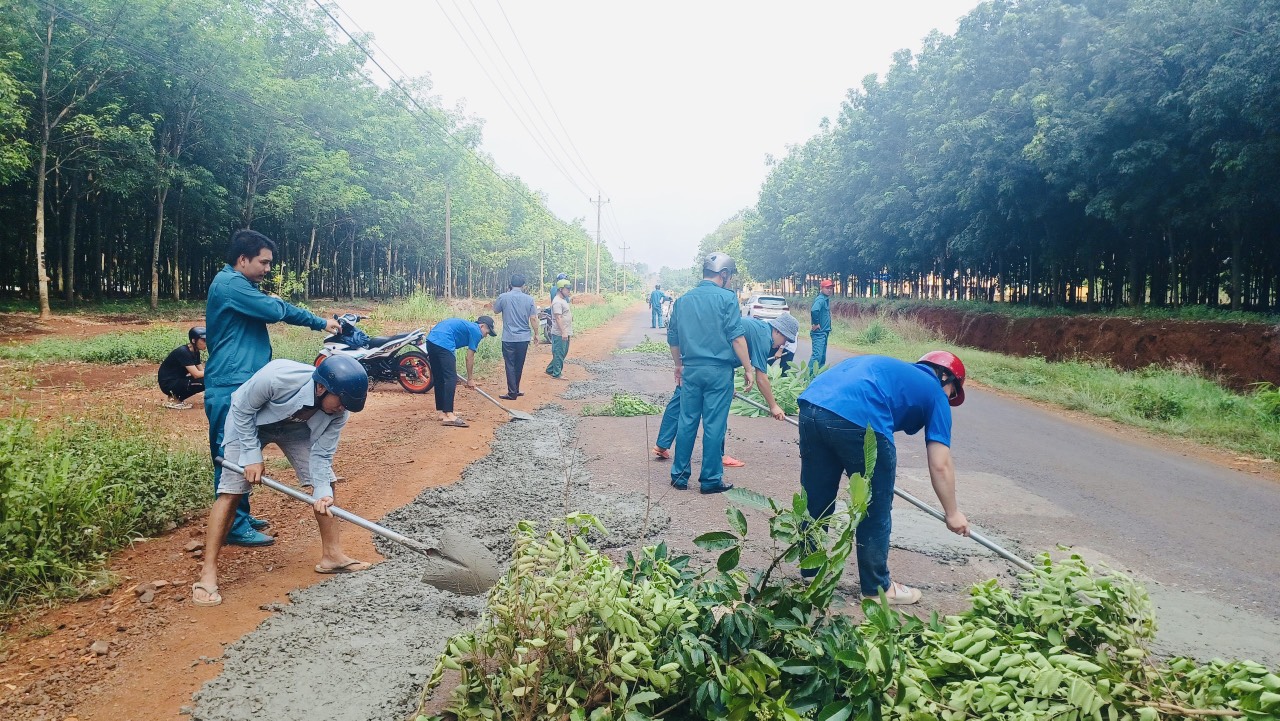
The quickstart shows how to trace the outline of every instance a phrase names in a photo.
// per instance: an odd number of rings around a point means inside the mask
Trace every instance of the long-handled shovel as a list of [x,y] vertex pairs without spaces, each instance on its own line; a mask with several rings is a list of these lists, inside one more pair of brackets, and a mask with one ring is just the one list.
[[[499,575],[497,562],[487,548],[474,539],[445,529],[438,547],[429,546],[334,505],[328,508],[332,515],[406,547],[423,555],[429,560],[430,566],[423,579],[426,583],[455,593],[473,595],[483,593],[495,584]],[[312,506],[317,499],[298,489],[263,476],[261,480],[263,485]],[[243,475],[244,468],[219,456],[215,460],[224,468]]]
[[[1013,554],[979,532],[970,528],[969,537],[976,542],[1002,557],[1027,571],[1036,570],[1029,562]],[[945,515],[917,497],[895,486],[894,494],[939,520],[945,522]],[[738,399],[765,412],[770,412],[768,407],[738,392],[733,395]],[[784,418],[795,427],[799,427],[798,421],[788,416]]]
[[[503,405],[496,399],[477,386],[473,389],[490,402],[511,415],[513,419],[522,420],[536,420],[533,416],[527,413],[509,408]],[[459,378],[465,382],[469,382],[467,378],[459,374]]]

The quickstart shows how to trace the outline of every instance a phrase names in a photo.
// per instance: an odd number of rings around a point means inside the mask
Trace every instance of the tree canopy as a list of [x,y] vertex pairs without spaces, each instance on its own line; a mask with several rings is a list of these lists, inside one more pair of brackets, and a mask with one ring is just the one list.
[[[179,297],[204,294],[234,228],[253,228],[277,240],[277,288],[297,295],[384,296],[419,290],[436,293],[491,293],[504,288],[508,273],[519,269],[534,279],[563,271],[582,278],[590,239],[580,218],[568,223],[550,213],[541,197],[479,149],[482,122],[459,111],[445,109],[425,77],[376,83],[362,47],[369,38],[348,38],[319,5],[301,0],[135,0],[0,0],[0,218],[0,280],[6,291],[40,298],[47,313],[50,292],[73,299],[121,296]],[[602,276],[613,277],[613,259],[605,249]]]
[[773,164],[745,233],[745,256],[757,278],[842,275],[864,293],[877,286],[938,296],[1071,304],[1217,304],[1224,294],[1235,308],[1276,309],[1280,277],[1280,4],[1248,0],[991,0],[962,18],[954,35],[931,34],[918,54],[900,50],[884,77],[870,76],[848,94],[838,118]]

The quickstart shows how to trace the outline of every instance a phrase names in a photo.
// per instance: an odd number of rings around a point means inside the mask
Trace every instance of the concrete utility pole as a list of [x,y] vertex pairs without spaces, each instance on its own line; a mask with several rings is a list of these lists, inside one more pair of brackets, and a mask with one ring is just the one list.
[[452,297],[451,247],[450,189],[448,183],[445,186],[445,272],[444,274],[445,282],[444,298],[448,299]]
[[[601,216],[602,206],[610,201],[602,198],[602,195],[598,194],[597,200],[591,202],[597,206],[596,258],[596,292],[598,295],[601,291],[600,269],[601,259]],[[587,261],[587,275],[589,275],[590,253],[588,248]],[[584,276],[584,287],[585,289],[586,278]]]
[[[615,291],[620,291],[625,293],[625,278],[626,252],[631,247],[624,242],[619,245],[622,252],[622,258],[621,271],[620,273],[616,267],[615,278]],[[619,287],[619,279],[621,279],[622,285]]]

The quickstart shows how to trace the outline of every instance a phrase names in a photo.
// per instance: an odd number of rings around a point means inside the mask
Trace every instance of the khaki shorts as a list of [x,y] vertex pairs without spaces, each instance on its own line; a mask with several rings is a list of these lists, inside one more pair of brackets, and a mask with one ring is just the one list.
[[[311,449],[310,429],[307,423],[287,422],[258,427],[258,435],[262,448],[274,443],[281,449],[295,471],[301,486],[313,486],[309,465]],[[242,474],[223,467],[216,493],[221,494],[244,495],[250,492],[251,485]],[[223,446],[224,459],[240,466],[240,449]]]

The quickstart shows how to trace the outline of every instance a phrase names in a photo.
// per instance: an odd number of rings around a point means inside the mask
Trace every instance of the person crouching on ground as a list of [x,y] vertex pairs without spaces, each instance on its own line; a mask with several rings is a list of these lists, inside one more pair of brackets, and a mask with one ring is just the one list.
[[[768,322],[751,318],[742,319],[747,348],[758,387],[770,410],[770,416],[777,420],[784,420],[786,415],[774,398],[767,370],[769,355],[788,342],[794,342],[799,330],[798,321],[787,312]],[[675,442],[681,403],[681,386],[677,386],[664,411],[653,453],[656,460],[666,460],[672,457],[670,448]],[[745,467],[746,463],[727,454],[722,455],[722,464],[726,467],[738,468]]]
[[454,413],[454,402],[458,379],[456,351],[461,348],[467,348],[465,387],[477,388],[473,374],[474,358],[480,343],[485,336],[496,336],[493,317],[481,315],[475,322],[459,318],[446,319],[436,324],[427,335],[427,351],[434,383],[435,408],[439,412],[442,425],[453,427],[468,427],[467,423]]
[[570,301],[570,281],[560,279],[557,283],[557,292],[551,307],[552,319],[551,335],[552,345],[552,360],[544,371],[549,375],[558,379],[562,377],[564,362],[568,352],[572,333],[572,307]]
[[500,295],[493,303],[493,310],[503,318],[503,331],[501,340],[508,393],[498,396],[505,400],[514,400],[525,394],[520,391],[523,369],[526,361],[528,348],[533,336],[530,323],[537,311],[532,297],[523,291],[527,280],[523,274],[517,273],[511,277],[508,291]]
[[[959,358],[947,351],[931,351],[914,364],[883,356],[867,355],[843,361],[815,378],[799,398],[800,482],[807,495],[809,515],[821,521],[832,513],[842,474],[865,473],[863,443],[868,427],[875,435],[877,443],[876,463],[870,474],[871,494],[866,516],[856,527],[856,558],[862,595],[872,597],[884,592],[890,605],[914,604],[920,600],[921,591],[890,580],[888,560],[897,457],[893,434],[899,431],[912,435],[924,428],[929,476],[944,511],[947,528],[958,535],[969,536],[968,518],[957,509],[954,466],[950,451],[952,423],[951,408],[964,402],[965,369]],[[817,569],[804,569],[801,576],[812,577]]]
[[222,602],[217,579],[218,556],[240,498],[261,481],[264,469],[262,448],[273,442],[282,450],[298,476],[299,485],[313,487],[313,508],[321,536],[322,556],[314,571],[324,574],[349,573],[367,569],[371,565],[346,556],[341,547],[337,522],[329,510],[335,499],[332,462],[343,429],[352,413],[364,409],[369,382],[367,373],[357,360],[343,356],[332,356],[316,367],[288,360],[276,360],[267,364],[233,393],[224,433],[223,458],[243,468],[243,474],[225,468],[220,476],[216,500],[209,516],[201,579],[192,586],[192,600],[196,606],[216,606]]
[[201,326],[190,328],[188,334],[189,342],[185,345],[175,348],[162,362],[157,372],[157,379],[160,390],[169,398],[164,404],[166,408],[179,409],[189,409],[193,406],[185,400],[204,391],[204,366],[200,354],[207,349],[206,328]]

